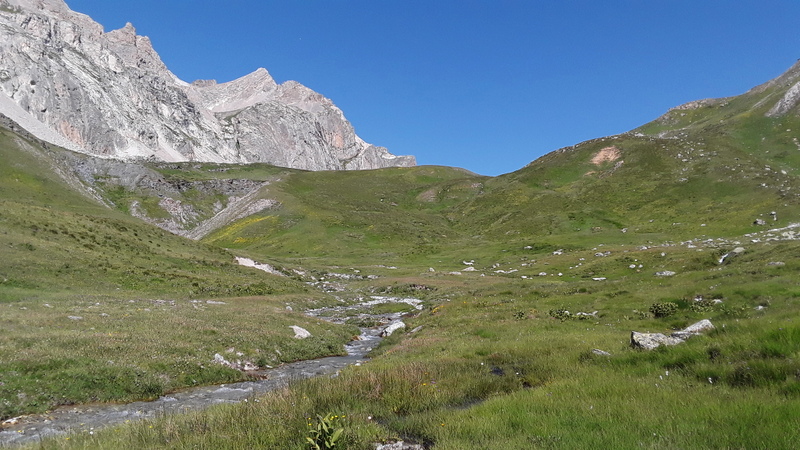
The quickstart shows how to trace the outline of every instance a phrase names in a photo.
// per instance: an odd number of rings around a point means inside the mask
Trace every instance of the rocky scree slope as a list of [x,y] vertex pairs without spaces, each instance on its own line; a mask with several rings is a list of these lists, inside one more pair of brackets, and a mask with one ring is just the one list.
[[384,148],[371,145],[359,138],[341,111],[328,99],[296,82],[276,83],[265,69],[260,69],[239,79],[226,83],[211,81],[183,82],[167,69],[147,37],[139,36],[132,25],[108,32],[87,16],[70,10],[63,0],[0,0],[0,111],[40,138],[69,149],[100,156],[129,160],[147,158],[164,161],[195,161],[241,163],[262,162],[280,166],[311,170],[367,169],[415,165],[414,156],[394,156]]

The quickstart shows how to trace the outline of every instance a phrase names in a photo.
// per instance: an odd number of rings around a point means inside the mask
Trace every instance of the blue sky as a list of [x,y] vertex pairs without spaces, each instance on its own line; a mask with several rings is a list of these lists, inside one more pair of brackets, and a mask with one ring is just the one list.
[[183,80],[210,79],[229,81],[264,66],[278,82],[295,80],[334,100],[365,141],[388,148],[394,154],[415,154],[419,163],[455,166],[490,176],[513,171],[548,152],[586,140],[627,131],[652,120],[671,107],[700,98],[737,95],[784,72],[800,57],[800,1],[794,0],[610,0],[494,1],[456,0],[140,0],[128,2],[103,0],[66,0],[72,9],[89,15],[108,31],[132,22],[140,35],[149,36],[167,66]]

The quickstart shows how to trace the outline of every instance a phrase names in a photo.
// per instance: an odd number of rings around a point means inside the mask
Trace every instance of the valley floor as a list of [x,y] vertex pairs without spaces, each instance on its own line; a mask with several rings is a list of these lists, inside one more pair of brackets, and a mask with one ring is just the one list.
[[[434,449],[497,448],[793,448],[800,436],[796,418],[800,417],[800,287],[797,278],[797,240],[741,243],[744,250],[730,256],[736,244],[701,243],[642,246],[608,245],[597,248],[547,250],[512,249],[493,260],[454,258],[411,266],[374,264],[316,270],[315,285],[349,303],[362,296],[381,295],[422,298],[424,309],[401,309],[406,327],[382,342],[368,363],[343,369],[333,378],[326,376],[303,380],[238,405],[221,405],[205,410],[42,441],[43,448],[308,448],[307,437],[318,438],[321,424],[339,432],[337,444],[343,448],[372,449],[374,443],[403,441]],[[630,331],[669,333],[702,319],[710,319],[716,329],[678,345],[647,351],[630,347]],[[341,318],[353,324],[365,318],[352,311]],[[378,303],[372,307],[385,312],[395,307]]]

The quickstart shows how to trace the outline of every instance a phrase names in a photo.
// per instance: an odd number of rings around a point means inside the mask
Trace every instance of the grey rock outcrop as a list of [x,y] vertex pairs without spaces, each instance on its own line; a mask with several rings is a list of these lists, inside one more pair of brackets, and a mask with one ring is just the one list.
[[387,337],[392,335],[396,331],[401,329],[405,329],[406,326],[404,322],[400,321],[396,321],[387,326],[381,333],[381,337]]
[[290,327],[293,331],[295,333],[294,338],[299,339],[304,339],[308,338],[312,336],[310,332],[303,328],[298,326],[290,326]]
[[258,162],[309,170],[369,169],[396,166],[414,166],[414,156],[396,156],[359,138],[341,111],[328,99],[293,80],[278,85],[264,68],[226,84],[212,81],[183,82],[169,71],[146,37],[137,35],[132,25],[108,32],[87,16],[70,10],[63,0],[0,0],[0,110],[42,140],[94,155],[128,160],[148,158],[166,161],[198,161],[243,163]]
[[705,332],[713,330],[715,328],[709,319],[704,319],[687,327],[682,330],[672,333],[672,337],[678,338],[684,340],[685,340],[693,336],[699,335]]
[[651,350],[663,345],[676,345],[682,343],[683,340],[662,334],[663,333],[641,333],[633,331],[631,334],[631,345],[634,347],[642,348],[646,350]]
[[647,350],[652,350],[662,345],[677,345],[694,336],[698,336],[705,332],[713,330],[715,327],[708,319],[704,319],[678,331],[677,331],[668,336],[661,333],[643,333],[632,331],[630,341],[632,347],[641,348]]
[[424,446],[420,444],[416,444],[406,443],[403,441],[394,442],[385,444],[374,444],[376,450],[424,450]]

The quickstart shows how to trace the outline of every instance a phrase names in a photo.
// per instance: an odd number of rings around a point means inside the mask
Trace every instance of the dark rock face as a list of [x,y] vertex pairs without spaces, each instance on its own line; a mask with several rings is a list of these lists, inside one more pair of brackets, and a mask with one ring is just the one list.
[[341,111],[327,98],[293,81],[277,84],[264,68],[226,84],[206,79],[189,84],[180,80],[166,68],[147,37],[138,36],[132,24],[108,33],[88,16],[70,10],[63,0],[0,0],[0,110],[38,137],[65,147],[94,155],[128,160],[147,158],[166,161],[199,161],[240,163],[263,162],[281,166],[311,170],[367,169],[415,165],[414,156],[394,156],[384,148],[368,144],[359,138]]

